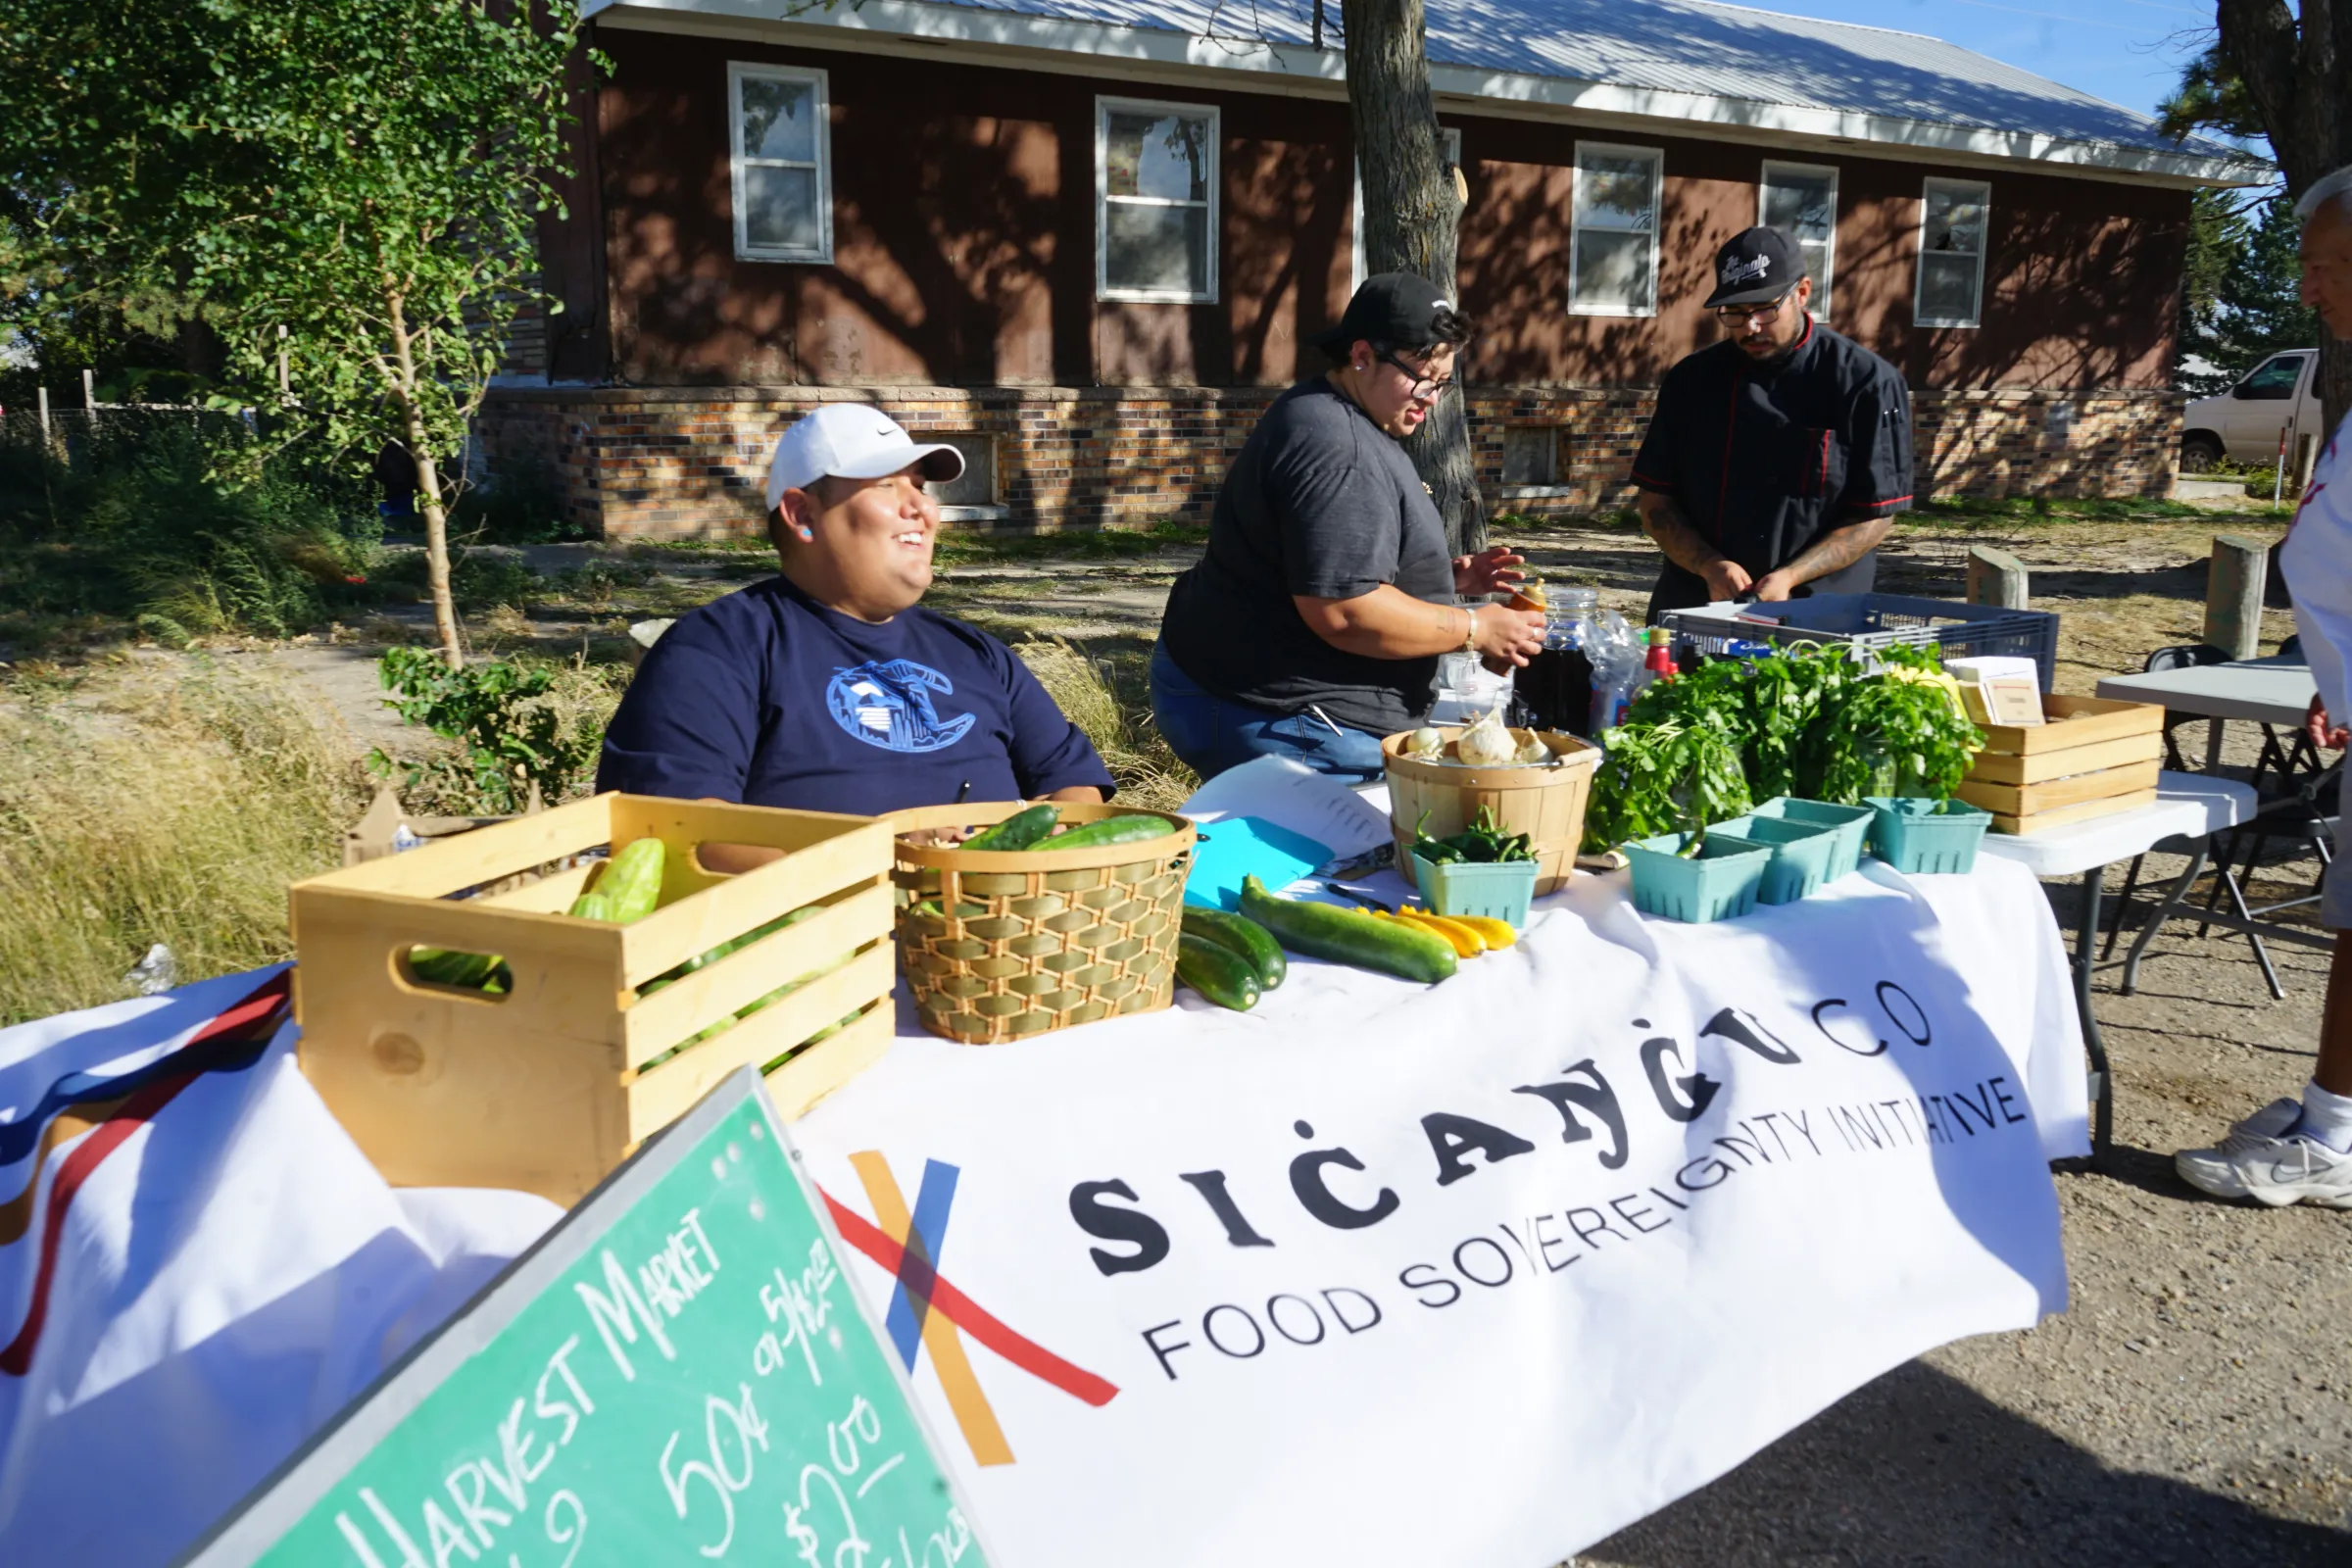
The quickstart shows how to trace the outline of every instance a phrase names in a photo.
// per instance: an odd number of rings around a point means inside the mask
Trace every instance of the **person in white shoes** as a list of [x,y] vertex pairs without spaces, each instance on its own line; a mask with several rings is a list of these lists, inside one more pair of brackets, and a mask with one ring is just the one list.
[[[2219,1146],[2177,1152],[2176,1168],[2183,1179],[2208,1194],[2278,1206],[2299,1202],[2352,1209],[2352,944],[2339,937],[2332,960],[2314,1075],[2299,1101],[2282,1098],[2235,1125]],[[2352,716],[2345,672],[2352,662],[2352,416],[2346,416],[2322,455],[2279,554],[2281,572],[2292,598],[2297,628],[2318,691],[2307,722],[2316,744],[2341,750],[2348,731],[2333,720]],[[2301,294],[2337,338],[2352,340],[2352,165],[2316,181],[2296,205],[2303,220]],[[2338,852],[2325,875],[2322,923],[2338,933],[2352,929],[2352,858],[2345,856],[2340,824]]]

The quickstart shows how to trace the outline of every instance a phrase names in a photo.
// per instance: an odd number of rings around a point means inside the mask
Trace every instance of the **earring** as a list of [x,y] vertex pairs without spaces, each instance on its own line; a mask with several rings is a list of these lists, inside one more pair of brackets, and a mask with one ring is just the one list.
[[812,542],[813,538],[812,530],[805,526],[798,528],[799,536],[806,542]]

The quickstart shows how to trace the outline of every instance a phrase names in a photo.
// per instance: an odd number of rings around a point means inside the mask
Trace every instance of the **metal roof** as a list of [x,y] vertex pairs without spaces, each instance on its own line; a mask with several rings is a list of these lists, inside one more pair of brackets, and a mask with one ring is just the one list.
[[[2208,138],[2166,138],[2152,118],[1932,36],[1692,0],[1427,0],[1428,51],[1432,64],[1751,103],[1837,112],[2094,144],[2245,166],[2249,155]],[[959,8],[1302,47],[1310,37],[1310,0],[947,0]],[[1340,4],[1330,0],[1326,8],[1327,46],[1338,40]]]

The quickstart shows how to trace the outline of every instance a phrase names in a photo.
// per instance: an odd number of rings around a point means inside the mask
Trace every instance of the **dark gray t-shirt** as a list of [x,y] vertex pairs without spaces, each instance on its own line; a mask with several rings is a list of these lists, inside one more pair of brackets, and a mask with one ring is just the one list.
[[1239,453],[1215,505],[1205,557],[1173,584],[1160,633],[1166,653],[1187,676],[1213,694],[1288,714],[1315,706],[1341,723],[1383,735],[1417,725],[1433,704],[1437,658],[1380,660],[1336,649],[1307,627],[1292,598],[1355,598],[1386,582],[1430,604],[1456,603],[1452,569],[1441,515],[1400,446],[1323,377],[1293,386],[1272,404]]

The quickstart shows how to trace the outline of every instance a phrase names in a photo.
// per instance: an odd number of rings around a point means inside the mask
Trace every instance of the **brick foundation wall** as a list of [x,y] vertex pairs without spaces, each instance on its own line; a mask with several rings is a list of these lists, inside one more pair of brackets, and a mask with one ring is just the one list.
[[[872,401],[918,435],[985,435],[995,443],[996,505],[966,521],[1019,529],[1145,525],[1163,518],[1205,521],[1224,472],[1277,388],[558,388],[496,390],[477,419],[476,434],[493,472],[521,459],[547,466],[571,522],[609,539],[711,536],[758,532],[767,460],[777,435],[798,416],[825,401]],[[1933,392],[1913,394],[1922,496],[2161,496],[2169,493],[2184,403],[2180,393]],[[1629,466],[1652,408],[1652,393],[1640,389],[1473,388],[1469,395],[1474,455],[1490,512],[1535,514],[1588,513],[1632,505]],[[1546,467],[1551,482],[1504,484],[1506,450],[1516,450],[1520,481]],[[1528,448],[1513,430],[1553,432]]]

